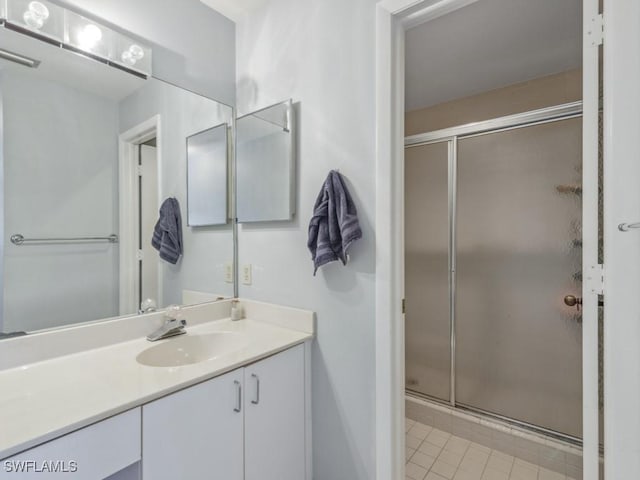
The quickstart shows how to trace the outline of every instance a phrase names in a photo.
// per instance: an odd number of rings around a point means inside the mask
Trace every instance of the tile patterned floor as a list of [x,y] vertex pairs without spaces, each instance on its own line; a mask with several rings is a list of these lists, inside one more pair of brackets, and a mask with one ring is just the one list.
[[575,480],[566,476],[495,450],[412,420],[406,419],[406,480]]

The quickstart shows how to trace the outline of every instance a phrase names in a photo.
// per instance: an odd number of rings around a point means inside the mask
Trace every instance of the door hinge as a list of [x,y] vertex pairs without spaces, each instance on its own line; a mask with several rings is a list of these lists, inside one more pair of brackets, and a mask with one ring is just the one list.
[[604,23],[602,13],[592,17],[588,24],[585,33],[585,40],[586,44],[593,47],[598,46],[603,44],[604,36]]
[[602,264],[596,264],[598,265],[593,265],[587,268],[586,274],[584,277],[585,285],[588,292],[600,295],[604,295],[604,268]]
[[405,314],[406,312],[406,301],[403,297],[401,304],[402,305],[401,309],[402,307],[402,314]]
[[143,250],[137,250],[136,253],[136,260],[141,261],[144,259],[144,254]]
[[139,177],[143,176],[143,166],[141,165],[137,165],[136,172]]

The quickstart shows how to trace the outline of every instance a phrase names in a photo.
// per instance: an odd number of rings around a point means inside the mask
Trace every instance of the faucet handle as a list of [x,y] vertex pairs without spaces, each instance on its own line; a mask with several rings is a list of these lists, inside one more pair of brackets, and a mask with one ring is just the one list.
[[165,312],[165,317],[170,320],[177,320],[180,315],[181,310],[181,306],[173,304],[166,307]]

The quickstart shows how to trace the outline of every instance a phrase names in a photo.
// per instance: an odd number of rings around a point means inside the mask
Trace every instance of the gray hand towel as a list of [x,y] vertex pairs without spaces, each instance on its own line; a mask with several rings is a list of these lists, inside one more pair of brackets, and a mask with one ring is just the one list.
[[176,264],[179,258],[183,253],[181,218],[180,207],[176,198],[167,198],[162,204],[159,211],[159,219],[156,224],[154,230],[151,243],[154,248],[159,251],[159,256],[163,259],[172,264]]
[[314,264],[314,277],[319,267],[333,261],[340,260],[346,265],[348,251],[352,243],[363,236],[360,228],[355,205],[338,171],[332,170],[325,181],[315,203],[313,214],[309,227],[308,247],[311,253]]

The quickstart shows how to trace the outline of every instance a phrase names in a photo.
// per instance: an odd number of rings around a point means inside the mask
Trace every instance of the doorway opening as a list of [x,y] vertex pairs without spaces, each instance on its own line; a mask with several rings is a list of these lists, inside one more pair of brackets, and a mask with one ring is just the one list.
[[159,288],[158,284],[160,265],[158,253],[151,244],[154,227],[157,220],[159,207],[158,202],[159,195],[158,174],[159,167],[157,159],[157,138],[152,139],[139,145],[138,198],[139,219],[138,226],[138,242],[139,254],[138,259],[139,287],[138,303],[140,312],[148,312],[158,308]]
[[155,116],[120,135],[120,177],[119,186],[121,243],[120,244],[120,311],[122,315],[131,313],[152,311],[162,305],[162,271],[157,252],[151,245],[153,229],[157,220],[160,203],[161,166],[161,125],[159,116]]
[[600,233],[599,76],[598,1],[538,2],[494,0],[388,1],[378,9],[378,106],[379,126],[377,243],[381,252],[389,248],[389,264],[381,263],[377,274],[378,356],[392,368],[379,368],[379,408],[392,408],[391,423],[378,426],[378,447],[384,445],[383,432],[390,432],[396,443],[388,446],[392,455],[379,461],[378,472],[388,469],[393,478],[493,478],[599,478],[600,421],[598,305],[602,300],[602,237]]

